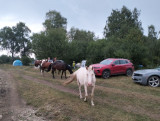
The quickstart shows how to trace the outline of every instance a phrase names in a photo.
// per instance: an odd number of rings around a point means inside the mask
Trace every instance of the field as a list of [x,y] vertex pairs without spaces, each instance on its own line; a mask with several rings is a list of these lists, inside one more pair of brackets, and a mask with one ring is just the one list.
[[[85,101],[79,99],[78,92],[78,87],[76,81],[75,81],[70,84],[66,86],[61,85],[67,80],[65,79],[60,79],[60,75],[55,74],[55,79],[52,78],[51,72],[45,72],[45,77],[42,76],[38,70],[31,66],[15,67],[8,65],[0,65],[0,72],[3,72],[3,78],[5,78],[5,73],[8,73],[16,86],[15,86],[20,99],[23,99],[26,105],[36,110],[34,114],[38,117],[43,117],[44,120],[57,121],[156,121],[160,120],[160,88],[155,88],[147,86],[141,86],[143,85],[133,83],[131,78],[124,75],[118,76],[113,76],[108,79],[97,78],[94,100],[95,105],[93,108],[90,104],[90,96],[88,102],[83,102]],[[3,112],[0,112],[0,116],[3,115]],[[68,72],[66,76],[69,76]],[[4,114],[5,118],[7,114]]]

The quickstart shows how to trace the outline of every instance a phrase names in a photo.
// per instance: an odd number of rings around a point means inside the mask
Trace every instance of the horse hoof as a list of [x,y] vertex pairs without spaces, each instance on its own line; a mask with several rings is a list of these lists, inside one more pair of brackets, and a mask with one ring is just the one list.
[[91,106],[95,106],[93,102],[91,105]]

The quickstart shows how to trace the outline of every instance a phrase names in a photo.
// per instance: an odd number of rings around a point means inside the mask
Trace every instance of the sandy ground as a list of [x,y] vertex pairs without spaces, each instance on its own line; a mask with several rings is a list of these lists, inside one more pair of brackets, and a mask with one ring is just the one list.
[[26,106],[25,102],[20,98],[17,92],[17,86],[14,79],[13,79],[12,75],[8,72],[6,73],[5,71],[1,70],[0,71],[0,121],[46,121],[46,119],[42,117],[38,117],[35,115],[36,109],[35,111],[32,107]]

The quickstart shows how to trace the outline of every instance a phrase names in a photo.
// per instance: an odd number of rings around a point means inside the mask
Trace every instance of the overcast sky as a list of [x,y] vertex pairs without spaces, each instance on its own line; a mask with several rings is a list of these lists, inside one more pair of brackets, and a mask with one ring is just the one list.
[[123,6],[123,5],[127,7],[127,8],[132,11],[135,7],[136,8],[141,11],[140,14],[141,12],[139,19],[142,23],[142,26],[144,30],[144,34],[147,35],[148,33],[148,26],[152,24],[153,25],[154,25],[157,32],[160,31],[160,0],[0,0],[0,29],[4,27],[5,26],[14,26],[19,22],[23,22],[30,28],[32,32],[37,33],[44,29],[42,24],[45,20],[45,14],[51,10],[55,10],[61,13],[61,15],[67,19],[67,30],[70,30],[71,27],[73,27],[94,32],[96,36],[100,38],[103,37],[103,29],[105,25],[107,19],[111,14],[112,10],[118,9],[119,11]]

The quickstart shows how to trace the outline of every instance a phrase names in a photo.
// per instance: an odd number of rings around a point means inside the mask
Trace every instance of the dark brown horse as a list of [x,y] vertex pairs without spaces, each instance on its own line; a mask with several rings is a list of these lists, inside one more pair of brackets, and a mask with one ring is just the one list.
[[52,72],[53,78],[55,78],[54,75],[54,71],[57,70],[62,71],[61,78],[61,80],[64,72],[65,72],[65,78],[67,78],[66,75],[66,71],[67,69],[70,73],[71,75],[73,72],[71,68],[71,66],[70,66],[63,61],[62,60],[59,60],[55,61],[52,65]]
[[49,72],[51,69],[52,63],[45,60],[43,60],[40,66],[40,70],[42,75],[44,76],[44,71]]

